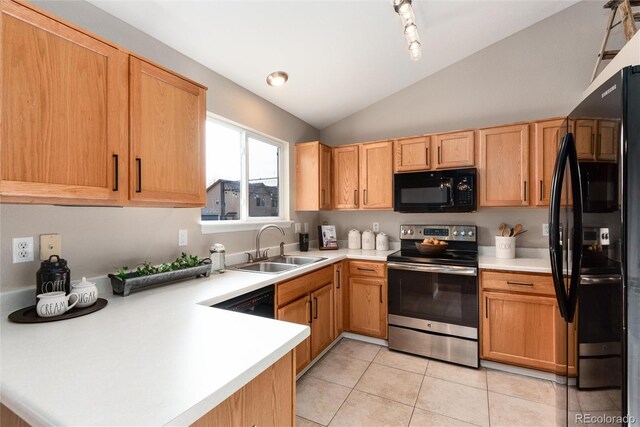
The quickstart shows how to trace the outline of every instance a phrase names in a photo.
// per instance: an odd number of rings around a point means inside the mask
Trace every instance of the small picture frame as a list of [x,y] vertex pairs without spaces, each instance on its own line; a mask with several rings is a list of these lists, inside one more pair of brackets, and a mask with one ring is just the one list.
[[319,250],[338,250],[338,243],[335,225],[318,225],[319,245]]

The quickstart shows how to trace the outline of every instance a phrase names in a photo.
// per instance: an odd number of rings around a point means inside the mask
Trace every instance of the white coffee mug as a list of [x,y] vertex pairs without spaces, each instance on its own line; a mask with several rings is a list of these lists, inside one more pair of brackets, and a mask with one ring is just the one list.
[[[75,293],[71,293],[66,296],[64,291],[58,291],[56,292],[52,292],[40,294],[37,295],[38,301],[36,308],[38,316],[43,317],[52,317],[62,315],[77,304],[79,300],[79,295]],[[69,302],[73,296],[76,300],[69,305]]]
[[88,307],[92,305],[97,301],[98,297],[98,291],[97,286],[93,283],[87,281],[85,277],[82,277],[82,281],[78,283],[70,285],[72,292],[78,294],[79,298],[77,305],[79,309],[80,308]]

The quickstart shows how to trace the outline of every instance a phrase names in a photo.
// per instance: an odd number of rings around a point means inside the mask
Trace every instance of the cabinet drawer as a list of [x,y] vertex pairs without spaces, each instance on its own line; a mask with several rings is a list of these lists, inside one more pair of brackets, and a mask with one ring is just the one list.
[[386,278],[386,263],[382,262],[356,261],[349,261],[349,275],[354,276],[375,277]]
[[495,290],[534,294],[555,296],[554,284],[551,275],[541,274],[513,273],[509,272],[481,271],[481,285],[483,290]]
[[327,267],[308,273],[288,281],[277,284],[276,289],[278,307],[281,307],[327,284],[332,282],[333,276],[333,266],[327,266]]

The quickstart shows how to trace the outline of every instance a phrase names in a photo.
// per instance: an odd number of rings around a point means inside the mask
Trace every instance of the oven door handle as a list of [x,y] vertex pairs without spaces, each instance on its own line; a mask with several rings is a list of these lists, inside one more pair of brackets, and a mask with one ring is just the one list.
[[622,279],[621,275],[613,275],[611,276],[581,276],[580,285],[618,285],[622,283]]
[[477,276],[477,268],[472,267],[454,266],[442,266],[428,265],[409,263],[387,263],[388,269],[395,270],[402,270],[423,272],[448,274],[472,276]]

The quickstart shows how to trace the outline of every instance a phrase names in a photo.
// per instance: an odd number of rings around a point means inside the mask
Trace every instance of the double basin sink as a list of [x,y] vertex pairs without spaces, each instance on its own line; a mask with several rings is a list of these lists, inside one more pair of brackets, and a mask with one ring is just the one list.
[[275,274],[293,269],[324,260],[327,258],[319,257],[293,256],[285,256],[275,256],[267,259],[267,260],[243,264],[233,267],[234,270],[253,272]]

